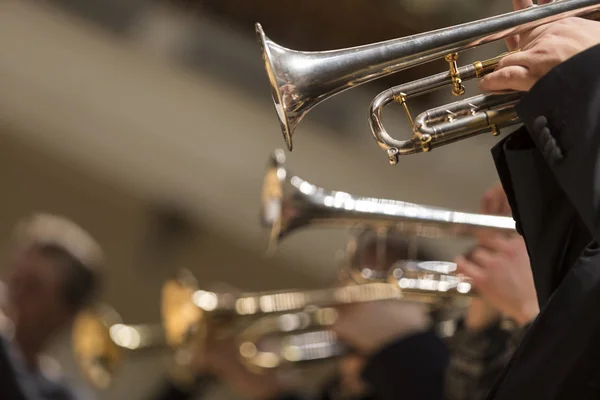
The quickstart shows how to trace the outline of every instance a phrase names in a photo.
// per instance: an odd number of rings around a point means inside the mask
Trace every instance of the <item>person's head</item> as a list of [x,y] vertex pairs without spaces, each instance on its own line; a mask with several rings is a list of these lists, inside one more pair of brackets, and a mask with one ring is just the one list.
[[44,342],[55,332],[68,325],[76,314],[91,301],[99,285],[99,271],[103,262],[103,255],[100,246],[88,233],[71,221],[62,217],[45,214],[38,214],[19,223],[15,231],[16,244],[10,254],[8,269],[9,273],[7,281],[8,302],[14,318],[16,339],[26,342],[21,345],[39,345]]

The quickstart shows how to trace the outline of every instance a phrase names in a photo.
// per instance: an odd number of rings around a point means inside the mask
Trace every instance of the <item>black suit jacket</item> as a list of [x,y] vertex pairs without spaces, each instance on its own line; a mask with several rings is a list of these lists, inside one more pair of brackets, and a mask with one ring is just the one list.
[[0,400],[75,400],[76,396],[69,388],[60,382],[51,381],[47,379],[38,371],[30,371],[24,364],[17,351],[10,342],[0,336]]
[[[359,400],[396,400],[400,398],[414,400],[442,399],[444,390],[443,383],[444,376],[448,363],[448,349],[444,342],[432,331],[426,331],[398,340],[385,346],[370,358],[363,372],[363,378],[372,389],[372,394],[364,397]],[[183,391],[177,388],[169,383],[160,393],[150,398],[158,400],[186,400],[202,397],[202,391],[197,388]],[[307,400],[304,396],[294,393],[279,395],[275,400]],[[323,391],[316,399],[322,400],[334,400],[335,396],[330,387],[325,387]],[[330,383],[335,386],[335,381]]]
[[600,46],[596,46],[561,64],[539,81],[518,105],[517,111],[525,126],[494,147],[493,154],[498,172],[510,202],[519,232],[525,237],[542,311],[522,342],[513,359],[489,397],[496,400],[545,399],[600,399],[599,383],[600,329],[600,251],[596,243],[600,235],[600,70]]

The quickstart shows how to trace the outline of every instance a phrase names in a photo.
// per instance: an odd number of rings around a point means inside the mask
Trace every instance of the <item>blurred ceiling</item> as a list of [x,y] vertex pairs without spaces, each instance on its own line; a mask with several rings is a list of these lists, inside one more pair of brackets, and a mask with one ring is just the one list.
[[[255,39],[240,36],[209,18],[188,20],[184,12],[154,5],[129,22],[133,25],[116,36],[37,1],[11,0],[0,5],[8,12],[0,13],[0,81],[0,119],[18,128],[20,139],[82,167],[91,169],[155,202],[172,201],[213,228],[262,252],[267,240],[258,223],[258,207],[262,177],[268,155],[283,143]],[[398,166],[390,167],[368,131],[366,112],[373,91],[359,89],[346,92],[316,108],[298,129],[295,152],[290,155],[290,169],[302,177],[324,187],[367,196],[391,198],[476,212],[480,193],[497,178],[488,151],[495,138],[479,137],[449,146],[425,155],[406,157]],[[287,240],[276,257],[283,263],[292,259],[316,277],[331,279],[333,254],[343,245],[345,233],[310,231]],[[391,113],[389,129],[399,137],[410,134],[405,123]],[[436,243],[442,257],[451,257],[458,249],[446,243]],[[203,68],[189,69],[190,39],[197,64]],[[437,94],[436,102],[451,100],[447,93]],[[477,50],[479,57],[490,54]],[[136,0],[120,4],[140,3]]]
[[[220,26],[232,29],[242,37],[254,40],[254,24],[260,22],[269,37],[285,47],[299,50],[316,51],[350,47],[393,39],[472,20],[485,14],[485,8],[475,8],[471,0],[350,0],[338,1],[306,0],[283,3],[279,0],[108,0],[50,0],[117,32],[127,32],[147,9],[159,6],[173,7],[183,12],[188,19],[217,21]],[[378,90],[440,71],[446,65],[441,61],[423,65],[417,69],[410,69],[369,84]],[[193,51],[193,44],[187,51]],[[204,39],[198,35],[198,40]]]

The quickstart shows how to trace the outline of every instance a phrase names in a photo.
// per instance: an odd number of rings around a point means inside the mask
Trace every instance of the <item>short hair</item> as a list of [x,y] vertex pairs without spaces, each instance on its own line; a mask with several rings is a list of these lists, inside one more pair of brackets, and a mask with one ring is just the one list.
[[76,313],[92,301],[101,284],[101,270],[104,260],[103,252],[100,246],[92,236],[72,221],[64,217],[48,214],[36,214],[19,222],[15,230],[16,243],[21,247],[28,248],[54,261],[63,268],[65,275],[63,286],[64,299],[72,312]]

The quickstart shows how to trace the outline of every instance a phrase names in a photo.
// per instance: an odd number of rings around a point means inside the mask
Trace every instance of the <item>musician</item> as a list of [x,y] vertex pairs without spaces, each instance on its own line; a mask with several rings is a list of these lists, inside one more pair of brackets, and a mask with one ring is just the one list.
[[5,328],[10,325],[11,329],[5,329],[0,339],[0,399],[35,400],[40,399],[63,400],[76,398],[73,390],[60,380],[52,379],[45,375],[40,361],[46,346],[59,334],[69,327],[73,318],[81,308],[89,303],[98,288],[103,255],[100,246],[90,235],[70,220],[55,215],[39,214],[19,223],[15,233],[15,244],[10,251],[8,265],[8,277],[6,281],[6,303],[2,308],[5,316],[12,324],[4,324]]
[[[340,373],[322,389],[319,399],[328,400],[355,398],[367,400],[373,396],[367,388],[381,386],[380,371],[396,367],[399,360],[407,357],[411,359],[423,357],[425,348],[431,353],[431,357],[423,361],[423,369],[414,369],[419,373],[438,373],[442,378],[447,362],[447,350],[445,345],[431,329],[431,321],[423,305],[407,303],[400,304],[396,301],[382,301],[361,306],[348,306],[335,328],[341,332],[362,330],[362,334],[356,335],[351,338],[360,340],[361,354],[347,356],[340,363]],[[253,373],[240,363],[238,350],[231,338],[225,339],[209,338],[209,343],[201,353],[196,354],[192,367],[198,378],[196,385],[185,387],[175,382],[168,383],[153,400],[184,400],[204,394],[206,383],[211,381],[209,376],[213,376],[236,392],[251,400],[297,400],[302,398],[298,393],[299,384],[291,377],[272,371],[262,374]],[[377,256],[377,241],[360,239],[363,266],[370,266],[373,270],[382,269],[381,265],[389,266],[399,259],[406,259],[407,245],[405,238],[391,235],[385,237],[386,251],[383,259]],[[363,382],[361,375],[364,366],[368,372]],[[374,238],[372,231],[367,231],[365,236],[370,239]],[[415,257],[427,258],[420,250]],[[377,393],[377,399],[386,399]],[[440,386],[433,391],[443,391]],[[411,381],[411,376],[407,375],[406,380]]]
[[[464,319],[460,320],[456,332],[448,341],[448,350],[437,349],[437,354],[430,352],[428,346],[436,340],[431,337],[424,341],[431,332],[422,328],[427,325],[414,323],[411,335],[406,335],[403,330],[394,331],[398,328],[404,329],[425,313],[424,308],[419,312],[403,304],[383,302],[345,306],[342,323],[334,328],[340,336],[364,352],[366,366],[362,376],[372,385],[363,386],[363,390],[370,389],[375,398],[438,399],[459,400],[484,399],[509,360],[520,339],[539,310],[528,257],[522,238],[517,235],[488,234],[479,238],[478,247],[467,257],[458,257],[460,271],[473,279],[473,283],[482,298],[473,300]],[[398,260],[415,258],[415,254],[406,253],[408,241],[400,235],[391,235],[384,242],[385,256],[374,245],[380,242],[374,232],[360,239],[368,246],[360,261],[371,272],[377,264],[385,270]],[[482,200],[482,212],[486,214],[505,215],[510,212],[505,195],[499,185],[486,192]],[[386,348],[379,356],[387,353],[387,368],[370,372],[368,360],[373,349]],[[449,351],[449,363],[446,369],[439,360],[443,352]],[[420,252],[416,259],[431,260],[430,256]],[[406,354],[393,354],[403,348]],[[395,339],[396,347],[389,346]],[[507,324],[507,319],[515,324]]]
[[[465,318],[461,323],[461,327],[450,342],[452,356],[446,379],[446,399],[484,399],[509,361],[526,331],[539,312],[538,302],[526,247],[523,238],[517,234],[481,234],[477,246],[470,254],[456,258],[458,271],[471,278],[474,287],[482,298],[474,299]],[[486,192],[482,199],[481,213],[506,216],[510,214],[510,206],[501,185],[496,185]]]
[[[488,91],[517,90],[527,92],[517,106],[517,113],[525,125],[494,147],[492,153],[519,231],[524,237],[531,261],[541,312],[530,328],[510,365],[490,395],[490,399],[600,399],[600,365],[597,361],[600,355],[598,305],[600,301],[599,199],[598,152],[600,148],[600,75],[597,68],[600,57],[600,23],[577,18],[570,18],[534,29],[509,41],[509,48],[521,48],[520,52],[505,58],[496,71],[480,81],[481,89]],[[531,6],[531,0],[514,0],[515,9]]]

